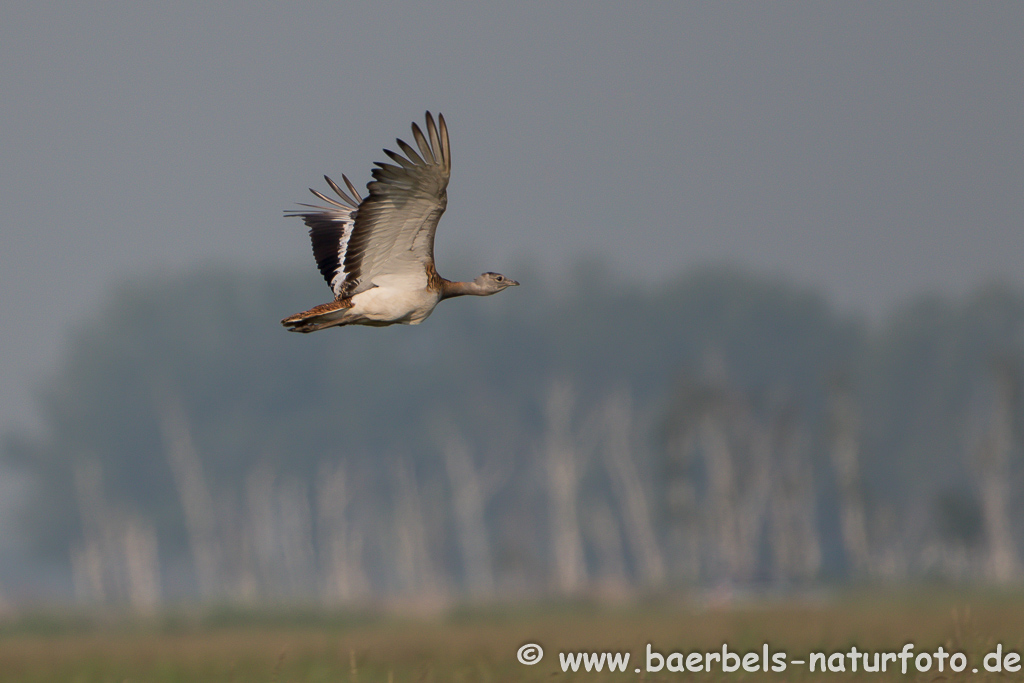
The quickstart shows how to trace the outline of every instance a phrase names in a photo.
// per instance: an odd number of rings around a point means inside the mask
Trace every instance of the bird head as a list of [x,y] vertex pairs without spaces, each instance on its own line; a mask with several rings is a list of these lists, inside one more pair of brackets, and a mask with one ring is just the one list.
[[485,295],[493,294],[512,286],[518,286],[519,283],[498,273],[490,272],[486,272],[478,276],[474,281]]

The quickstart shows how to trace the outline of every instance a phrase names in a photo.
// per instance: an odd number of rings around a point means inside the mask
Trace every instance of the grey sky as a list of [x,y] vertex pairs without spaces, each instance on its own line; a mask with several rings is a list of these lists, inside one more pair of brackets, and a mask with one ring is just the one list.
[[470,253],[481,268],[509,272],[520,254],[541,257],[551,268],[581,253],[604,255],[621,270],[651,282],[708,259],[735,261],[821,287],[842,307],[877,313],[911,294],[931,288],[956,294],[995,276],[1024,282],[1024,3],[937,3],[386,3],[84,3],[8,3],[0,12],[0,187],[3,302],[0,429],[31,419],[31,387],[55,364],[69,328],[92,313],[110,286],[128,275],[182,269],[204,261],[303,268],[317,278],[301,224],[280,216],[327,172],[366,184],[371,162],[429,108],[446,114],[452,137],[454,167],[449,207],[438,236],[439,268]]

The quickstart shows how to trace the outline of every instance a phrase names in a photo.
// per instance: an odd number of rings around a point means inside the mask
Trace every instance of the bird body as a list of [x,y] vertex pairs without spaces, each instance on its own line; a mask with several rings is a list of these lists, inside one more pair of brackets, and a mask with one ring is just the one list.
[[426,136],[415,123],[411,127],[418,151],[401,140],[395,141],[406,156],[383,150],[397,165],[377,161],[366,199],[361,199],[351,182],[343,175],[348,193],[325,175],[338,200],[311,189],[327,206],[304,205],[312,209],[285,214],[302,218],[308,227],[317,266],[335,295],[335,300],[285,318],[281,323],[291,331],[310,332],[331,327],[355,324],[375,326],[422,323],[442,299],[465,295],[488,296],[518,283],[497,273],[484,273],[471,282],[453,282],[441,277],[434,267],[433,248],[437,224],[447,205],[446,190],[451,171],[448,132],[443,116],[439,116],[437,126],[430,112],[426,112]]
[[419,324],[428,317],[441,299],[441,292],[427,287],[428,279],[425,272],[419,277],[385,276],[374,281],[377,286],[352,297],[353,307],[349,315],[352,320],[357,316],[361,316],[360,324],[372,325],[407,324]]

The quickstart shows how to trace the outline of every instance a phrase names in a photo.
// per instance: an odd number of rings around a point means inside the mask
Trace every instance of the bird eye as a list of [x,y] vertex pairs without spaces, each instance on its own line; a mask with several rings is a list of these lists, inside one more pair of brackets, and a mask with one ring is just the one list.
[[503,281],[503,276],[499,275],[497,275],[495,279],[499,282]]

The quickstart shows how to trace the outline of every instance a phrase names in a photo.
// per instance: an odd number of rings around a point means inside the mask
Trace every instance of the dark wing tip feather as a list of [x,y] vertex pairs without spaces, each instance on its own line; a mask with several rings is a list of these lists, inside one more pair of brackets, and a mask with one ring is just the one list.
[[362,202],[362,198],[353,184],[343,173],[342,178],[352,195],[358,202]]
[[442,166],[446,166],[444,158],[443,149],[439,139],[438,131],[431,113],[427,110],[426,115],[426,120],[427,130],[432,150],[434,151],[435,161],[439,162]]
[[[328,213],[334,211],[331,207],[309,204],[299,202],[301,203],[296,203],[297,206],[306,207],[310,209],[314,209],[319,213]],[[312,212],[304,210],[285,210],[284,215],[286,217],[303,217]]]
[[346,210],[351,210],[353,206],[348,206],[341,203],[335,200],[312,188],[309,188],[309,191],[320,199],[331,204],[336,207]]
[[446,122],[442,114],[438,114],[436,121],[431,112],[427,111],[425,116],[426,124],[426,135],[417,123],[413,122],[411,128],[416,148],[400,139],[396,139],[396,143],[405,157],[389,149],[382,150],[388,157],[406,169],[411,169],[417,166],[439,166],[450,173],[450,144]]
[[415,165],[426,165],[426,163],[416,151],[416,150],[401,139],[396,139],[396,142],[399,147]]
[[359,201],[353,199],[343,190],[329,177],[325,175],[324,177],[326,181],[330,186],[349,206],[348,208],[354,209],[358,207]]
[[450,171],[451,167],[450,146],[449,137],[445,119],[442,113],[438,113],[438,121],[441,145],[441,151],[446,170]]
[[391,159],[406,169],[414,169],[415,165],[404,157],[389,149],[383,149],[384,153]]
[[412,130],[414,138],[419,148],[424,159],[429,159],[431,165],[436,164],[436,160],[433,152],[423,133],[415,121],[412,125]]
[[405,187],[411,187],[408,176],[397,166],[381,162],[374,162],[378,168],[374,168],[371,172],[372,176],[378,181],[386,179],[396,186]]

